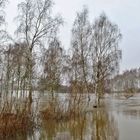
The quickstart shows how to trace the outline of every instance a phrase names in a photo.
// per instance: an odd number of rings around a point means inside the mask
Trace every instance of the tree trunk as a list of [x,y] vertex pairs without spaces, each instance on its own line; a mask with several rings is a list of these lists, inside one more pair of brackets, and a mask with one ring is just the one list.
[[28,56],[28,64],[29,66],[28,65],[29,69],[29,102],[32,103],[32,78],[33,72],[32,59],[32,51],[30,49],[30,54],[29,55],[31,56]]

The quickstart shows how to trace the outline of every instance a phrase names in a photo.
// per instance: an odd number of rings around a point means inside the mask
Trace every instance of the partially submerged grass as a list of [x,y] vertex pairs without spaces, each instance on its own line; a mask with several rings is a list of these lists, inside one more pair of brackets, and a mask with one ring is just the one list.
[[41,116],[44,120],[51,120],[62,121],[60,120],[66,121],[70,120],[74,118],[78,117],[86,111],[86,105],[84,101],[81,96],[80,96],[74,95],[76,96],[70,96],[65,99],[63,100],[65,101],[63,101],[57,97],[47,103],[46,108],[47,109],[45,109],[41,111],[40,110]]
[[20,133],[27,133],[29,131],[33,130],[34,124],[34,116],[31,111],[31,104],[28,103],[28,102],[16,100],[6,100],[2,102],[1,101],[0,108],[0,139],[6,139]]
[[27,114],[17,114],[7,113],[3,113],[1,114],[0,115],[0,137],[8,137],[9,135],[13,135],[17,133],[18,132],[24,132],[32,128],[30,127],[33,125],[32,122]]

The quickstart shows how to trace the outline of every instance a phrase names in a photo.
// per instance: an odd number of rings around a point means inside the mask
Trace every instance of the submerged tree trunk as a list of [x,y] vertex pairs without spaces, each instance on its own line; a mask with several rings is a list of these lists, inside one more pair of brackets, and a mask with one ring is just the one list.
[[32,84],[33,71],[32,58],[32,51],[30,48],[30,53],[28,57],[28,63],[27,61],[28,65],[29,70],[28,68],[29,72],[29,103],[32,103],[32,87],[33,89]]
[[96,102],[96,106],[99,107],[100,107],[101,103],[101,98],[103,97],[104,93],[104,80],[100,80],[95,84],[95,88]]
[[99,84],[95,83],[95,94],[96,98],[95,101],[95,106],[98,107],[100,106],[100,98],[98,90],[98,85]]

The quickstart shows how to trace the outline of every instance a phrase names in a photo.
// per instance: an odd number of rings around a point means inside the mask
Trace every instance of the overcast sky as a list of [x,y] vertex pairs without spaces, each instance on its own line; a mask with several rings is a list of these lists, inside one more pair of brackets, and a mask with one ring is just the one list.
[[[84,4],[85,5],[89,8],[89,16],[91,23],[97,17],[104,11],[111,21],[117,24],[119,27],[123,36],[122,43],[121,41],[120,48],[122,49],[123,57],[121,64],[121,71],[132,68],[140,67],[140,14],[139,16],[140,10],[140,0],[54,0],[55,4],[54,9],[53,9],[55,13],[60,13],[64,19],[65,22],[64,27],[61,28],[60,34],[60,38],[62,42],[64,47],[68,48],[70,44],[71,30],[72,25],[77,11],[81,10]],[[13,21],[14,18],[17,14],[17,3],[21,1],[22,0],[9,0],[10,2],[7,7],[6,10],[6,18],[8,25],[8,30],[11,34],[12,35],[13,34],[16,27],[14,22]]]

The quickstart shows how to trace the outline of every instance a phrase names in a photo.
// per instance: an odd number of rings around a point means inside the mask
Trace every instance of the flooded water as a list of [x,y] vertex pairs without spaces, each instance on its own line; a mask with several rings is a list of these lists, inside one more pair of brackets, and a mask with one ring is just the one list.
[[[79,116],[68,121],[46,121],[41,119],[41,125],[31,133],[23,134],[25,135],[20,135],[16,138],[10,140],[16,140],[14,139],[21,140],[139,140],[140,138],[140,94],[136,94],[135,96],[128,99],[118,98],[109,96],[104,99],[103,98],[104,103],[104,107],[99,108],[99,109],[91,107],[87,112]],[[47,95],[43,95],[40,99],[39,108],[40,110],[44,109],[48,98]],[[63,99],[63,96],[67,96],[61,94],[61,98]]]

